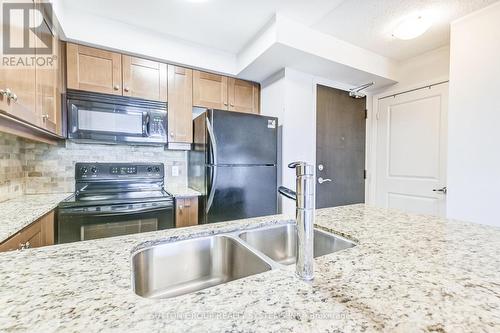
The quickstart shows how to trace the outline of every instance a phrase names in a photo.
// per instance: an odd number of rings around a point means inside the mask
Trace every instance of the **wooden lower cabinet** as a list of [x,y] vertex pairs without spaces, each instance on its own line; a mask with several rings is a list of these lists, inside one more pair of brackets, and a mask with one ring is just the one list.
[[0,245],[0,252],[40,247],[54,244],[54,211],[52,211],[28,226],[2,243]]
[[181,198],[175,198],[176,204],[176,228],[184,227],[193,226],[198,224],[198,197],[185,197]]

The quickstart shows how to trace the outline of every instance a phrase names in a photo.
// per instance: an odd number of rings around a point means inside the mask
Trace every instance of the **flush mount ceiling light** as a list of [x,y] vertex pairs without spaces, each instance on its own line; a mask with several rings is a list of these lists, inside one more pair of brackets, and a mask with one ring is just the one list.
[[408,40],[413,39],[423,34],[429,29],[432,24],[431,20],[425,18],[425,17],[418,15],[420,16],[413,16],[405,19],[397,26],[393,32],[393,37],[403,40]]

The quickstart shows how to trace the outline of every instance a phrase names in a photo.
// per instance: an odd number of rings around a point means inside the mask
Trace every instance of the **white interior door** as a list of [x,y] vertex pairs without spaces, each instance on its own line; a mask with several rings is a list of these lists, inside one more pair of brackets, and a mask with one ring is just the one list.
[[448,84],[444,83],[391,97],[380,99],[378,103],[377,124],[376,171],[376,204],[382,207],[399,209],[409,212],[445,216],[446,202],[446,191],[438,191],[446,187],[447,127],[448,93]]

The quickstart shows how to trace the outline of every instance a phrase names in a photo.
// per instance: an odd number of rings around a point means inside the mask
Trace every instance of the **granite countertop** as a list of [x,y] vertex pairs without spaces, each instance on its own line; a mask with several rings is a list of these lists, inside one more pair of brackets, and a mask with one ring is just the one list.
[[32,223],[52,210],[63,200],[70,196],[72,193],[58,193],[56,194],[43,194],[23,195],[17,198],[5,201],[0,203],[0,242],[2,242],[18,232],[25,227]]
[[267,217],[126,236],[0,254],[0,331],[96,332],[101,331],[132,332],[350,332],[355,331],[418,332],[500,332],[500,229],[491,227],[408,214],[360,205],[317,210],[316,224],[320,228],[340,234],[357,242],[356,247],[315,259],[315,280],[311,283],[303,282],[294,275],[294,265],[238,280],[194,293],[169,299],[154,300],[141,298],[131,291],[131,251],[145,242],[153,243],[290,221],[286,216]]
[[178,186],[170,186],[166,185],[166,191],[175,197],[192,197],[199,196],[202,194],[201,193],[188,187]]

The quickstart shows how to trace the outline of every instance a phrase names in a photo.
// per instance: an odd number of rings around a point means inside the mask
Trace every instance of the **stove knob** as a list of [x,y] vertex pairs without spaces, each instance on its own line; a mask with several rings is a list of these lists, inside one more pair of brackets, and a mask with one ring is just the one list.
[[147,170],[148,172],[152,172],[152,167],[148,167]]
[[96,174],[98,170],[97,167],[93,166],[91,169],[91,172],[95,174],[95,172]]
[[156,168],[155,166],[155,172],[159,172],[160,170],[161,169],[157,166]]
[[86,174],[88,172],[88,168],[84,166],[83,168],[82,166],[80,170],[82,174]]

